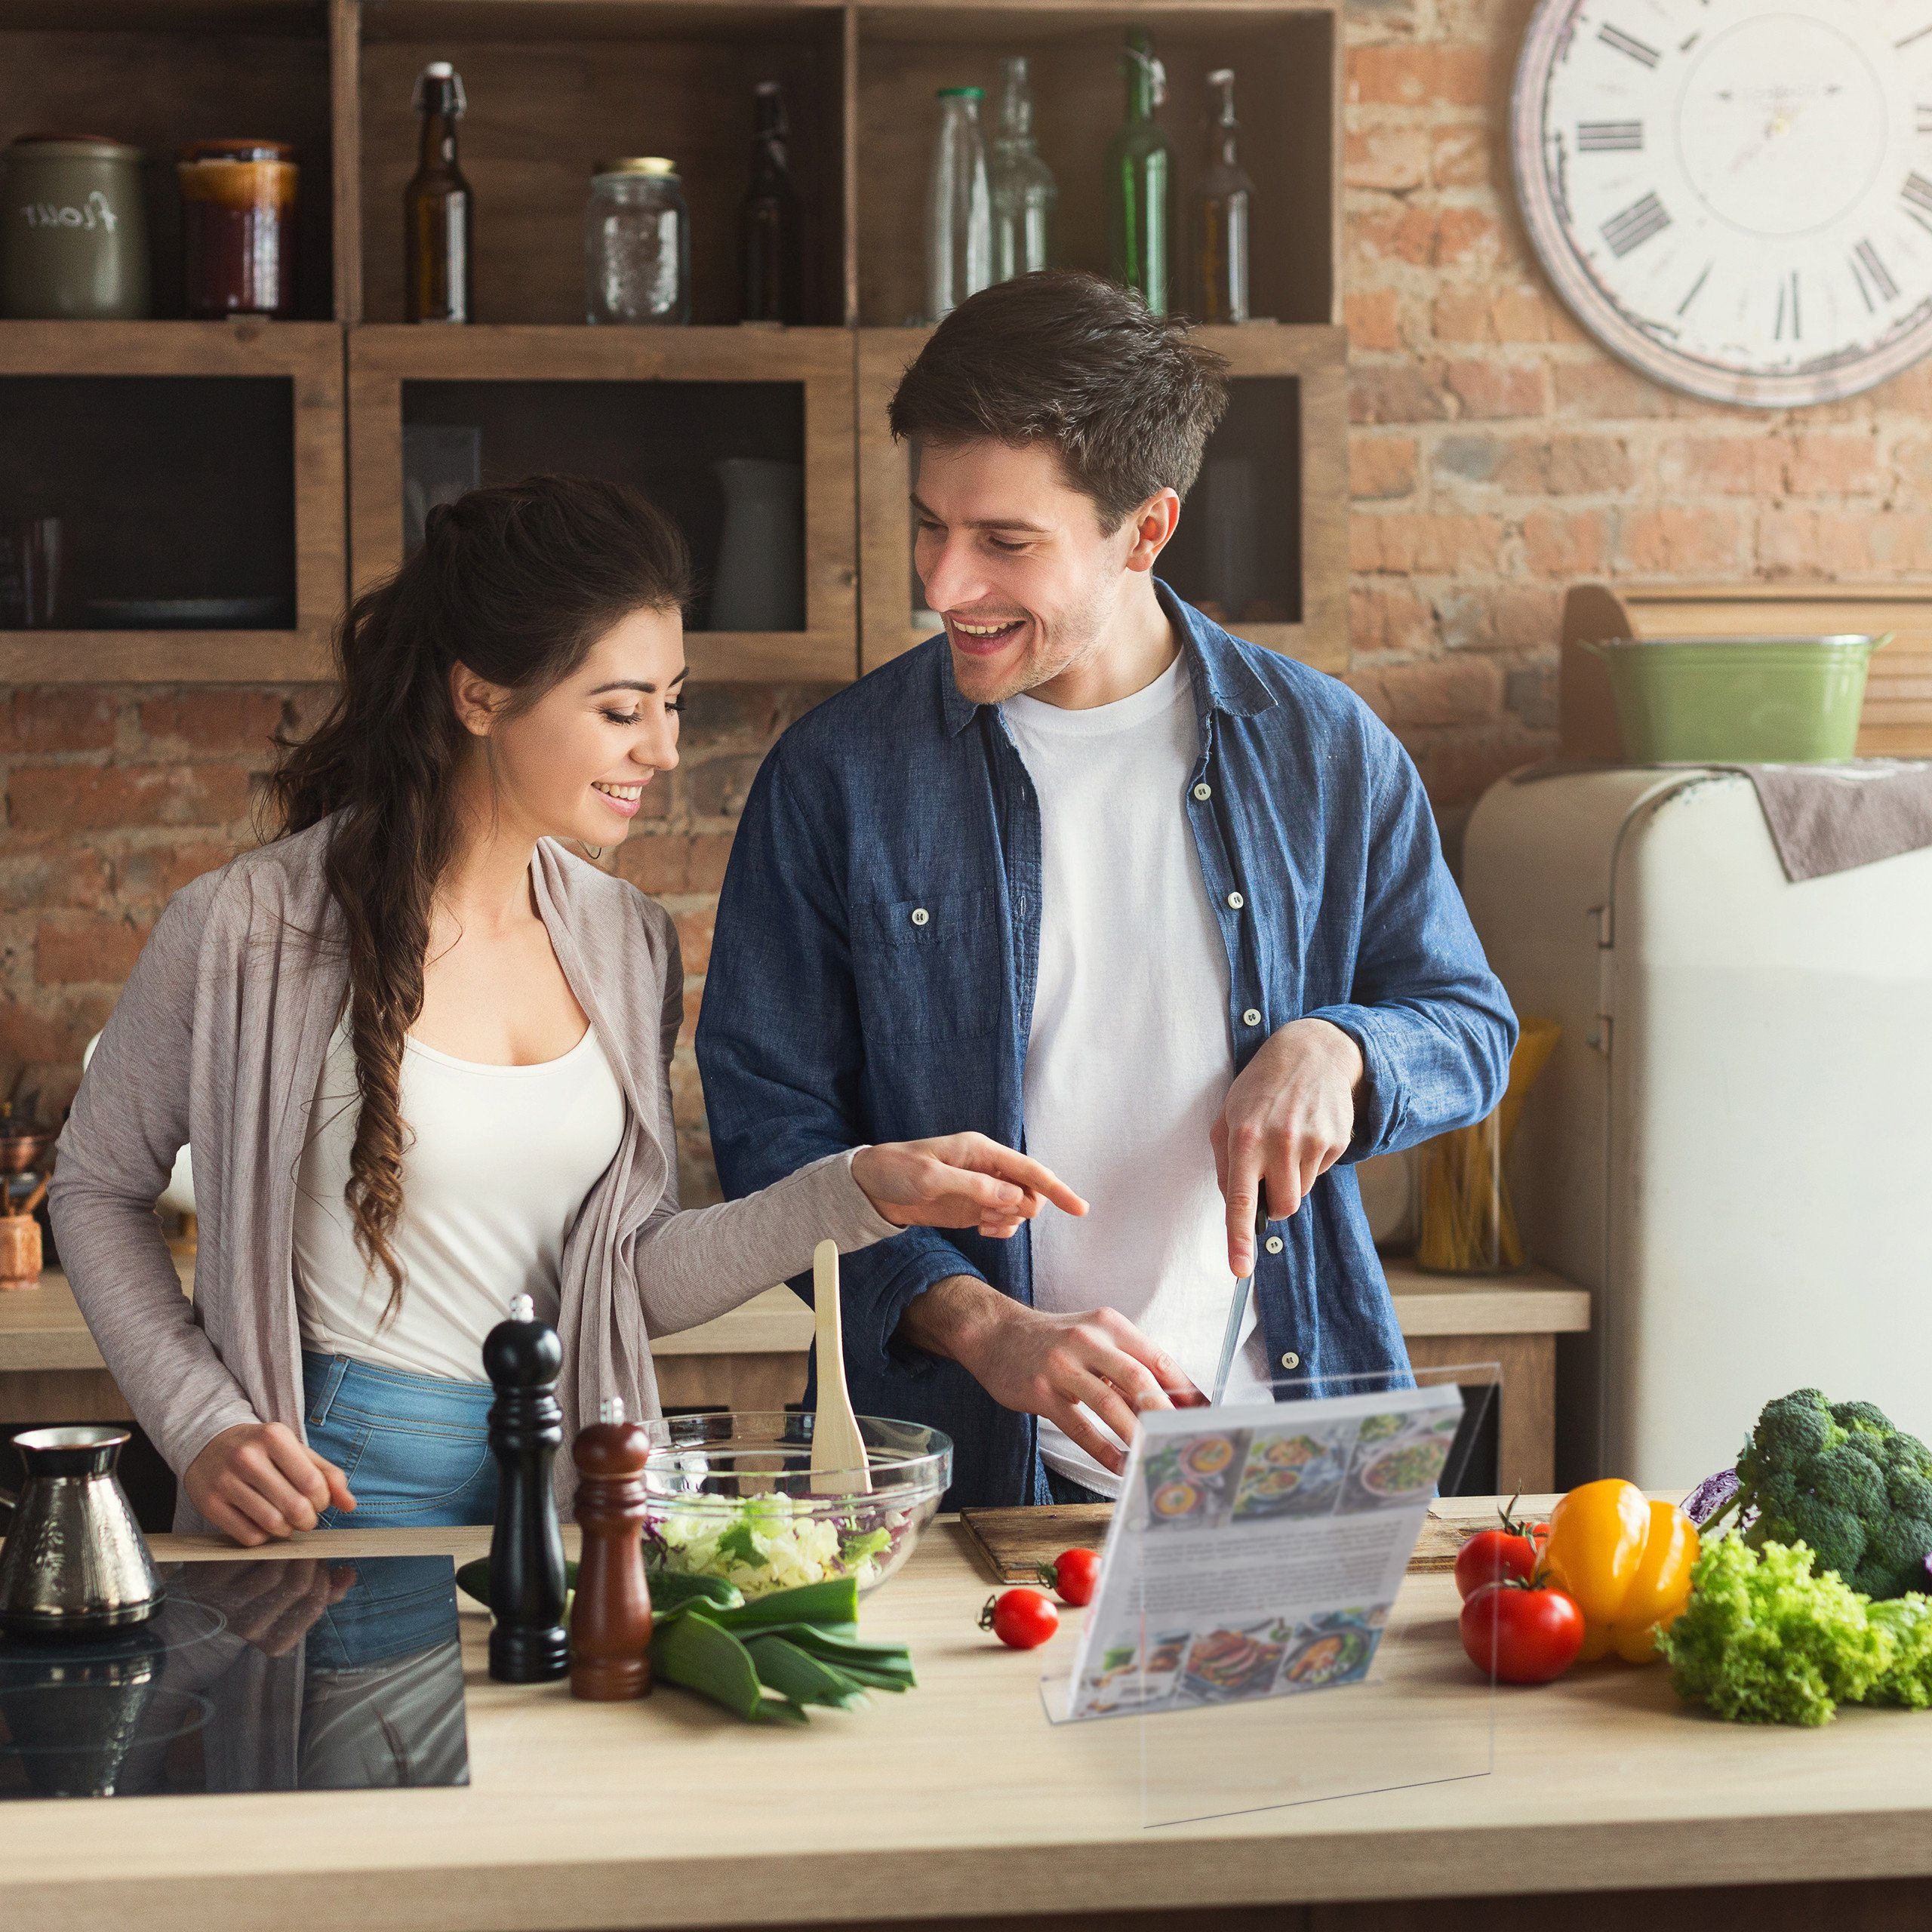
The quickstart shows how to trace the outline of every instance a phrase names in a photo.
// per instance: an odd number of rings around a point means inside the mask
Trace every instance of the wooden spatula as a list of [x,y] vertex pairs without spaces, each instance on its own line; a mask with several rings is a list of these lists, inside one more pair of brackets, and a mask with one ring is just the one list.
[[[817,1398],[810,1466],[815,1491],[869,1494],[872,1487],[866,1451],[849,1396],[843,1355],[838,1251],[835,1241],[820,1241],[814,1251],[814,1272]],[[829,1491],[820,1478],[835,1475],[838,1478]]]

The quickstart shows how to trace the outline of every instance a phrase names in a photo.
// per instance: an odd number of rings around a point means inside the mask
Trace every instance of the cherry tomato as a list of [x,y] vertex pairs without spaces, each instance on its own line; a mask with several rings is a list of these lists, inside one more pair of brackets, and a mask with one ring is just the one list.
[[1466,1601],[1484,1587],[1497,1583],[1527,1580],[1534,1571],[1539,1553],[1536,1543],[1528,1536],[1512,1534],[1499,1528],[1481,1531],[1463,1545],[1455,1559],[1454,1577],[1459,1593]]
[[1037,1647],[1052,1637],[1058,1628],[1059,1613],[1054,1604],[1038,1590],[1017,1587],[987,1600],[978,1620],[980,1629],[991,1630],[1004,1645],[1017,1650]]
[[1466,1601],[1488,1583],[1529,1579],[1534,1574],[1549,1531],[1546,1522],[1521,1523],[1515,1518],[1513,1499],[1510,1506],[1499,1512],[1500,1527],[1478,1532],[1463,1545],[1454,1561],[1454,1577],[1460,1595]]
[[1582,1613],[1570,1595],[1552,1587],[1497,1582],[1481,1588],[1463,1605],[1459,1632],[1466,1654],[1478,1669],[1503,1682],[1518,1684],[1541,1684],[1559,1676],[1575,1661],[1583,1641],[1584,1624]]
[[1072,1607],[1083,1607],[1091,1604],[1097,1585],[1100,1563],[1100,1554],[1086,1548],[1075,1548],[1063,1552],[1050,1564],[1041,1566],[1040,1572],[1041,1583],[1057,1593],[1063,1603]]

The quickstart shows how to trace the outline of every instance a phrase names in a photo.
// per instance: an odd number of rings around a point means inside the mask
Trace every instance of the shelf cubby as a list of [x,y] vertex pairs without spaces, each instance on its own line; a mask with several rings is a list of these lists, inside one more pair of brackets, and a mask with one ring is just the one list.
[[1224,6],[1191,0],[1130,5],[940,5],[928,0],[858,8],[856,153],[858,320],[864,326],[904,326],[924,315],[924,229],[926,189],[938,88],[976,84],[986,91],[982,113],[989,146],[995,128],[1001,57],[1027,56],[1037,140],[1058,186],[1054,251],[1058,265],[1105,272],[1104,159],[1109,140],[1124,117],[1122,45],[1129,28],[1145,27],[1168,75],[1168,98],[1159,115],[1176,151],[1177,285],[1172,306],[1183,313],[1194,306],[1186,222],[1205,143],[1204,75],[1219,66],[1233,68],[1244,162],[1256,183],[1252,228],[1252,313],[1287,324],[1336,321],[1339,14],[1326,8],[1286,5]]
[[[1346,667],[1347,532],[1346,334],[1338,327],[1257,323],[1199,329],[1197,337],[1230,364],[1230,402],[1159,572],[1182,595],[1252,641],[1329,670]],[[908,455],[890,436],[886,413],[894,387],[931,332],[915,329],[860,331],[857,386],[861,545],[861,669],[873,669],[934,634],[934,625],[915,620],[919,594],[912,565]],[[1219,554],[1214,537],[1235,519],[1246,521],[1253,540],[1252,557]],[[1231,597],[1239,608],[1214,608]]]
[[180,202],[175,185],[175,156],[180,147],[198,139],[247,136],[291,143],[301,170],[296,214],[297,315],[305,320],[328,320],[337,315],[333,275],[335,151],[331,106],[331,11],[329,0],[0,0],[0,146],[26,132],[74,131],[109,135],[144,151],[153,317],[165,320],[184,315]]
[[[0,630],[0,683],[313,681],[327,675],[330,633],[343,600],[343,418],[340,331],[327,323],[0,322],[0,522],[25,515],[58,515],[68,528],[67,628]],[[87,628],[88,602],[187,597],[246,598],[261,607],[259,620],[238,629]]]
[[740,4],[738,0],[365,0],[360,13],[358,82],[362,320],[386,324],[404,320],[403,192],[416,165],[418,121],[411,104],[414,80],[429,60],[451,60],[464,81],[469,109],[460,125],[461,165],[476,196],[475,303],[479,321],[504,325],[584,323],[584,213],[595,162],[617,155],[663,155],[677,162],[691,215],[693,322],[716,326],[739,321],[738,208],[748,177],[755,85],[768,78],[782,83],[791,120],[792,169],[803,207],[805,322],[835,326],[845,319],[844,12],[836,4]]
[[352,556],[355,583],[364,586],[395,567],[404,555],[403,430],[411,425],[469,424],[481,431],[482,478],[490,483],[563,466],[636,484],[679,521],[691,543],[702,584],[694,618],[703,623],[723,508],[711,465],[737,456],[796,462],[803,466],[804,628],[745,633],[693,628],[690,646],[694,675],[716,679],[850,679],[856,619],[855,514],[851,475],[852,350],[846,331],[746,328],[424,328],[367,326],[352,331],[350,343]]

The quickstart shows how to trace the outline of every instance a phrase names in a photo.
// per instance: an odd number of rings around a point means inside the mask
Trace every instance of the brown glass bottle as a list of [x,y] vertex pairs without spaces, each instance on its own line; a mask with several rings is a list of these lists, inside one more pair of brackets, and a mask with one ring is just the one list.
[[1236,157],[1238,127],[1233,108],[1233,71],[1223,68],[1208,75],[1208,111],[1205,164],[1197,190],[1195,211],[1195,297],[1201,321],[1216,324],[1236,323],[1248,319],[1250,304],[1250,220],[1253,183]]
[[741,207],[742,317],[746,321],[799,324],[803,321],[801,205],[788,164],[789,125],[780,83],[759,82],[755,93],[755,123],[749,184]]
[[422,117],[418,167],[405,192],[405,314],[408,321],[469,322],[473,319],[472,278],[473,195],[458,165],[456,124],[466,107],[461,80],[449,63],[439,61],[428,64],[417,80],[413,103]]

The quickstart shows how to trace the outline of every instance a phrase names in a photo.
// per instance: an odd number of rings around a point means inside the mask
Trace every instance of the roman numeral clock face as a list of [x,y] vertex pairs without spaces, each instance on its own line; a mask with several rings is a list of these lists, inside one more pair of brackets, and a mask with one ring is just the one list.
[[1932,0],[1543,0],[1527,33],[1512,100],[1517,190],[1529,232],[1548,272],[1579,318],[1619,355],[1671,386],[1722,401],[1774,407],[1810,403],[1852,392],[1894,375],[1932,349]]

